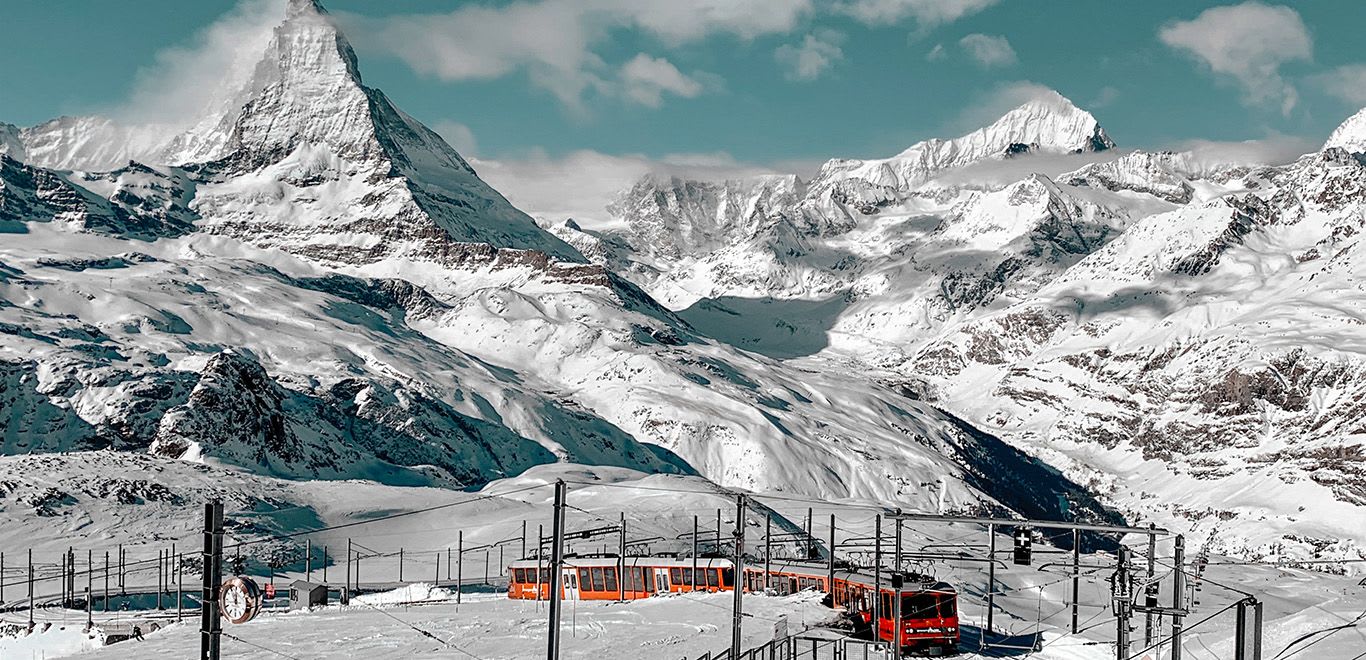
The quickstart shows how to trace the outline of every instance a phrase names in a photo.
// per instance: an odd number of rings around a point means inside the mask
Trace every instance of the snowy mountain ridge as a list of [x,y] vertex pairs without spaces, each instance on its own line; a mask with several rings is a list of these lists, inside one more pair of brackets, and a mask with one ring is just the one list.
[[[1218,534],[1222,550],[1246,556],[1280,555],[1314,537],[1318,553],[1356,557],[1366,539],[1329,521],[1366,521],[1362,496],[1366,479],[1351,459],[1363,446],[1362,322],[1360,235],[1366,204],[1358,130],[1361,112],[1336,131],[1323,150],[1286,165],[1228,162],[1193,153],[1102,150],[1072,155],[1023,152],[1003,159],[991,149],[975,160],[934,174],[904,177],[884,161],[819,193],[819,176],[799,203],[768,210],[767,230],[756,236],[748,229],[673,258],[632,239],[642,230],[667,226],[650,213],[631,215],[629,203],[614,207],[627,231],[599,233],[619,268],[696,327],[741,347],[785,359],[841,359],[891,380],[1052,463],[1122,507]],[[643,180],[623,195],[634,198],[668,198],[706,182]],[[811,217],[837,219],[810,232]],[[1271,480],[1258,497],[1246,492]]]
[[[604,263],[592,263],[488,187],[451,146],[363,83],[353,51],[314,1],[295,0],[267,38],[240,100],[188,123],[207,128],[185,144],[212,145],[202,160],[165,156],[103,168],[64,168],[76,159],[138,152],[97,118],[63,122],[64,130],[9,130],[0,160],[0,384],[5,452],[13,454],[108,450],[145,453],[159,460],[199,462],[288,479],[365,479],[391,485],[469,488],[557,461],[700,474],[724,487],[888,500],[923,508],[1117,520],[1083,488],[990,436],[968,433],[959,422],[890,385],[845,373],[839,365],[793,365],[751,354],[709,337]],[[695,250],[745,225],[758,237],[771,229],[766,208],[789,205],[802,191],[796,178],[773,178],[760,187],[707,187],[651,207],[691,224],[677,252]],[[567,225],[556,229],[585,248],[617,249]],[[806,228],[782,222],[771,231],[799,241]],[[708,209],[708,221],[692,223],[694,209]],[[1006,472],[1031,485],[990,477]]]

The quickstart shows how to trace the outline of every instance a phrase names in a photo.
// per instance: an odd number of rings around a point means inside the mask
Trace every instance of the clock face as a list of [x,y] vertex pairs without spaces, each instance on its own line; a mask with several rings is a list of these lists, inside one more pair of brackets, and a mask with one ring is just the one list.
[[240,624],[248,622],[258,614],[261,606],[261,591],[254,581],[249,578],[237,576],[226,580],[220,590],[220,610],[223,617],[233,624]]

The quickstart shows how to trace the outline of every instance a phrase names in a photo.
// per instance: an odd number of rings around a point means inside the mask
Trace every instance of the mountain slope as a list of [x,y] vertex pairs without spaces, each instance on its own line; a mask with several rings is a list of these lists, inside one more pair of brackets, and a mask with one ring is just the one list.
[[[888,161],[833,161],[796,204],[766,210],[768,228],[809,228],[795,233],[736,231],[673,257],[632,242],[630,233],[601,237],[630,247],[610,254],[634,278],[700,329],[748,350],[802,363],[838,362],[900,383],[906,393],[935,403],[1059,468],[1125,511],[1214,535],[1216,547],[1242,556],[1357,557],[1366,549],[1366,479],[1356,463],[1363,449],[1363,333],[1361,219],[1366,213],[1366,171],[1356,154],[1361,113],[1343,124],[1322,151],[1285,166],[1218,162],[1190,153],[1138,152],[1086,151],[1084,135],[1105,135],[1087,115],[1065,112],[1078,131],[1059,131],[1054,118],[1025,107],[962,142],[929,140]],[[1015,120],[1040,122],[1033,135],[1070,135],[1053,144],[1054,155],[1031,149],[999,149]],[[636,199],[704,188],[704,182],[644,180],[624,194]],[[618,217],[627,227],[663,226],[649,213]],[[959,153],[971,161],[934,171]]]

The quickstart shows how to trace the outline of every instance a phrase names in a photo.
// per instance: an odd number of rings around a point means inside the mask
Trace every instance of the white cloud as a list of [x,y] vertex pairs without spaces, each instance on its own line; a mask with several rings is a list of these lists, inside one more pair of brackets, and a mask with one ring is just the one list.
[[1191,140],[1174,145],[1174,150],[1189,152],[1194,164],[1207,168],[1234,165],[1280,165],[1292,162],[1301,155],[1319,150],[1322,140],[1311,140],[1298,136],[1273,134],[1261,139],[1227,142],[1204,140]]
[[1230,77],[1242,87],[1245,103],[1254,106],[1277,105],[1287,116],[1299,100],[1294,87],[1281,76],[1280,67],[1287,62],[1310,60],[1312,53],[1312,38],[1298,13],[1290,7],[1265,5],[1259,2],[1246,2],[1239,5],[1217,7],[1206,10],[1191,20],[1170,23],[1160,30],[1159,37],[1164,44],[1186,53],[1209,67],[1212,72]]
[[974,33],[961,38],[958,45],[964,49],[971,58],[984,68],[989,68],[1012,65],[1018,62],[1016,54],[1006,37]]
[[285,18],[284,3],[280,0],[244,0],[227,13],[193,36],[187,43],[158,52],[154,63],[138,70],[130,95],[118,107],[103,109],[103,114],[131,123],[177,125],[183,127],[235,100],[235,95],[248,81],[272,36],[272,28]]
[[1105,86],[1099,90],[1094,98],[1086,104],[1086,108],[1097,109],[1111,105],[1117,100],[1120,95],[1119,90],[1112,86]]
[[702,93],[704,86],[701,82],[680,72],[672,63],[665,59],[652,57],[640,52],[621,69],[620,77],[623,87],[623,93],[628,99],[649,107],[660,107],[665,92],[686,98],[693,98]]
[[947,54],[946,50],[942,44],[937,44],[926,54],[925,59],[928,61],[938,61],[946,58]]
[[1326,92],[1331,95],[1358,107],[1366,105],[1366,64],[1353,64],[1338,67],[1330,71],[1312,76],[1311,81]]
[[843,52],[840,46],[844,39],[844,34],[834,30],[823,29],[806,35],[800,45],[785,44],[776,49],[774,54],[777,61],[788,68],[786,76],[789,80],[813,80],[819,77],[835,63],[843,59]]
[[837,5],[837,10],[847,14],[867,25],[888,25],[898,23],[908,18],[913,18],[923,29],[952,22],[996,4],[997,0],[848,0]]
[[448,81],[496,78],[524,71],[533,84],[548,91],[571,109],[581,110],[585,96],[591,92],[640,100],[652,95],[637,89],[618,90],[619,78],[597,50],[616,29],[638,29],[675,47],[716,34],[728,34],[747,39],[768,34],[784,34],[794,29],[802,17],[811,11],[812,0],[750,0],[742,3],[729,0],[525,0],[497,6],[468,5],[444,14],[391,16],[378,19],[343,13],[338,16],[357,47],[394,54],[420,73]]
[[430,127],[467,159],[474,156],[478,153],[478,145],[477,140],[471,129],[466,124],[448,120],[439,120]]
[[1047,86],[1030,81],[1013,81],[998,85],[985,93],[979,95],[944,128],[955,135],[971,131],[989,125],[1011,110],[1032,101],[1043,100],[1056,100],[1062,98],[1058,92]]
[[572,217],[584,228],[595,229],[610,226],[612,221],[605,207],[620,192],[646,174],[672,175],[707,180],[733,178],[776,173],[772,168],[739,162],[725,152],[672,154],[656,159],[637,154],[612,155],[590,150],[580,150],[555,158],[538,151],[523,156],[492,159],[477,159],[472,162],[481,177],[521,209],[534,216],[554,221]]

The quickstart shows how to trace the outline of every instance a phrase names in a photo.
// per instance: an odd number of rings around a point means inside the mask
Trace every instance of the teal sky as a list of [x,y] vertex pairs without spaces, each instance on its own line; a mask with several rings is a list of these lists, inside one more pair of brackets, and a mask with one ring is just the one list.
[[[1284,9],[1247,3],[1186,30],[1161,36],[1219,3],[1161,0],[1137,2],[949,0],[965,15],[942,21],[926,15],[921,0],[772,0],[794,11],[789,22],[770,14],[750,18],[752,27],[649,25],[650,18],[615,20],[609,7],[582,22],[578,43],[565,24],[595,0],[465,4],[456,0],[325,0],[357,48],[367,83],[382,89],[404,109],[486,160],[544,152],[552,157],[578,150],[661,158],[669,154],[726,153],[739,162],[765,164],[814,161],[834,156],[886,156],[926,137],[957,135],[985,122],[1031,83],[1053,88],[1094,113],[1120,146],[1158,148],[1198,139],[1229,141],[1289,137],[1317,143],[1366,101],[1359,30],[1366,25],[1366,3],[1311,0]],[[0,69],[0,120],[26,126],[58,115],[96,112],[125,103],[140,73],[172,46],[194,53],[197,34],[236,6],[232,0],[63,0],[6,0],[0,31],[8,56]],[[457,60],[441,71],[420,41],[460,40],[433,16],[482,21],[476,29],[494,45],[506,43],[498,29],[536,46],[567,41],[544,54],[549,64],[529,60],[521,47],[509,46],[471,73]],[[654,66],[643,88],[626,84],[628,64],[639,56],[675,69],[681,80]],[[792,59],[810,35],[827,66],[809,63],[802,80]],[[552,91],[567,70],[594,80],[576,95]],[[404,19],[428,32],[394,32],[394,19]],[[583,66],[559,68],[564,53],[585,58]],[[856,13],[859,4],[886,10],[878,18]],[[993,46],[972,57],[970,44]],[[1258,22],[1259,14],[1290,22]],[[1209,32],[1230,31],[1224,42]]]

